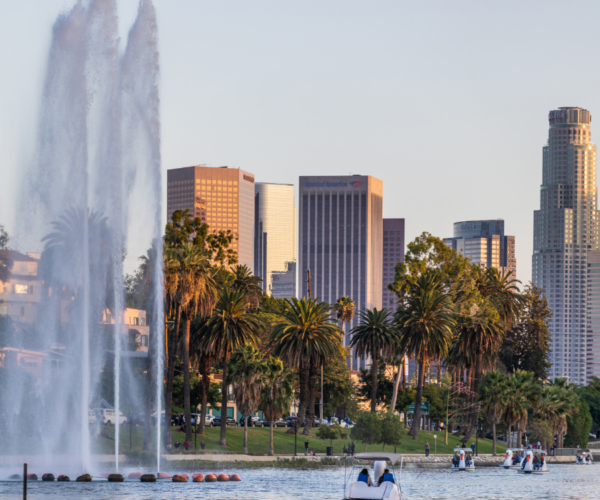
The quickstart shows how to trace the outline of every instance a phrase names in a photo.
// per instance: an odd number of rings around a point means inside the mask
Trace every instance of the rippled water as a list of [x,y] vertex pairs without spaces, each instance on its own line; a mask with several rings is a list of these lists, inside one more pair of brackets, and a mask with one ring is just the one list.
[[[221,472],[240,474],[242,483],[174,483],[170,482],[144,483],[137,481],[127,481],[123,483],[109,483],[105,481],[95,481],[91,483],[47,483],[39,481],[28,483],[28,499],[35,500],[41,499],[106,500],[120,499],[143,500],[175,500],[202,499],[211,500],[234,499],[256,500],[263,499],[343,499],[344,468],[309,469],[290,469],[265,468],[261,469],[228,469]],[[425,466],[407,465],[402,473],[401,482],[404,499],[468,500],[573,499],[600,498],[599,482],[600,466],[552,465],[547,475],[522,475],[513,470],[505,470],[498,467],[482,467],[473,472],[451,472],[448,468],[437,465]],[[0,499],[22,499],[22,482],[0,481]],[[173,472],[197,472],[190,470],[178,470]]]

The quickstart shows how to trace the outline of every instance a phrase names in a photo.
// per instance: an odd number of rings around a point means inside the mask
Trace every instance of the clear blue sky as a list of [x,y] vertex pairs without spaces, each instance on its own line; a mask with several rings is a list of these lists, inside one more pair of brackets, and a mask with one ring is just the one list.
[[[468,219],[505,218],[507,232],[516,236],[519,279],[527,282],[531,276],[533,210],[539,207],[542,149],[547,136],[547,112],[560,106],[583,106],[600,118],[600,29],[600,1],[430,1],[426,2],[322,0],[297,2],[243,1],[155,0],[160,31],[163,169],[203,163],[241,167],[256,174],[257,180],[298,184],[298,175],[368,173],[384,180],[384,216],[406,218],[407,240],[426,230],[438,236],[451,236],[453,222]],[[37,111],[52,23],[60,9],[72,6],[72,0],[5,0],[0,19],[0,222],[12,223],[15,187],[19,172],[30,158],[34,142]],[[120,0],[119,4],[123,41],[135,15],[137,0]],[[592,140],[597,140],[592,121]]]

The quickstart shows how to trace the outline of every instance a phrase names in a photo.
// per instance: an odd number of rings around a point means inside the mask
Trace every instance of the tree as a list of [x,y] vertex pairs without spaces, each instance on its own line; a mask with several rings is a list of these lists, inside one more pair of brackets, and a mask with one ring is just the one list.
[[593,428],[596,429],[600,427],[600,378],[593,376],[590,379],[590,383],[586,386],[578,387],[576,391],[578,395],[588,406],[592,419]]
[[318,438],[325,440],[330,439],[330,446],[333,447],[333,440],[339,439],[342,435],[342,429],[340,425],[336,423],[331,425],[321,424],[318,429],[316,434]]
[[280,359],[271,356],[266,363],[266,369],[261,394],[261,405],[263,413],[270,425],[270,435],[269,456],[274,456],[273,441],[273,428],[275,423],[282,417],[283,413],[289,409],[293,395],[293,374],[291,370],[284,368],[283,363]]
[[386,371],[389,366],[382,360],[377,367],[378,373],[374,378],[373,373],[374,367],[373,363],[369,369],[359,369],[359,383],[357,389],[357,393],[363,401],[371,401],[373,392],[373,381],[375,380],[376,383],[375,390],[377,402],[382,403],[385,405],[390,405],[393,391],[393,383],[386,375]]
[[337,320],[342,322],[342,330],[345,335],[345,325],[349,325],[353,319],[355,314],[356,307],[354,301],[348,296],[343,296],[338,299],[338,301],[333,305],[333,309],[336,315]]
[[341,342],[340,333],[340,328],[332,321],[330,307],[327,303],[311,298],[293,299],[287,301],[284,313],[281,317],[281,322],[275,326],[270,337],[270,344],[275,355],[280,357],[291,365],[298,368],[300,389],[297,425],[302,423],[306,414],[308,381],[311,363],[320,363],[329,357],[333,357]]
[[399,349],[415,356],[419,364],[417,391],[415,401],[415,410],[410,433],[414,440],[418,439],[421,406],[425,367],[426,362],[432,359],[440,359],[446,356],[456,322],[454,318],[452,305],[444,288],[439,270],[431,269],[421,275],[410,292],[405,294],[403,302],[398,306],[396,317],[396,324],[400,334],[400,340]]
[[492,424],[493,444],[492,454],[496,457],[496,426],[501,423],[502,417],[506,402],[507,382],[507,377],[496,370],[494,370],[485,375],[479,388],[478,395],[478,402],[482,405],[482,409],[488,421]]
[[170,253],[167,267],[174,270],[176,282],[172,296],[174,302],[181,313],[183,321],[183,336],[182,349],[184,384],[184,402],[186,426],[186,440],[191,442],[192,436],[191,422],[190,389],[190,362],[189,358],[190,340],[190,329],[192,318],[198,314],[203,317],[208,317],[215,306],[217,295],[217,287],[213,277],[214,272],[208,257],[205,251],[192,243],[185,243]]
[[517,370],[523,370],[533,372],[535,379],[546,380],[551,364],[549,360],[550,342],[549,320],[552,316],[543,289],[529,283],[525,289],[517,322],[508,331],[499,353],[499,359],[511,373]]
[[587,447],[589,439],[589,435],[592,425],[592,417],[586,403],[576,396],[574,403],[573,411],[566,416],[567,424],[567,432],[565,442],[566,445],[571,445],[575,446],[579,445],[583,448]]
[[0,224],[0,282],[7,282],[10,274],[11,262],[9,257],[9,253],[6,251],[10,248],[8,246],[9,240],[9,236],[3,225]]
[[258,341],[258,333],[262,326],[256,315],[252,314],[248,311],[249,299],[247,295],[238,291],[225,289],[221,291],[219,300],[210,319],[202,330],[201,346],[205,352],[209,352],[221,360],[223,368],[222,399],[221,404],[221,432],[219,444],[226,447],[227,407],[228,403],[227,364],[232,352],[246,345],[256,345]]
[[354,427],[351,428],[350,436],[352,440],[362,442],[365,444],[365,453],[367,449],[367,445],[381,443],[381,439],[382,427],[380,418],[377,414],[370,412],[360,412],[357,418]]
[[385,445],[396,446],[401,444],[402,439],[406,433],[406,432],[399,418],[392,413],[388,412],[381,420],[381,443],[383,444],[382,451],[385,451]]
[[260,283],[263,282],[261,278],[253,275],[251,270],[245,265],[237,265],[232,272],[232,281],[229,283],[232,288],[245,294],[249,297],[249,301],[253,307],[258,307],[260,298],[263,293]]
[[244,432],[243,453],[248,454],[247,442],[248,424],[248,417],[257,411],[261,397],[262,378],[266,370],[266,366],[262,358],[261,352],[250,343],[233,351],[229,363],[229,378],[233,382],[234,392],[234,396],[237,407],[244,417]]
[[360,312],[360,324],[352,330],[352,336],[351,346],[355,348],[357,356],[364,357],[370,356],[372,360],[372,378],[371,412],[376,412],[377,396],[376,390],[377,386],[378,365],[381,358],[391,356],[399,343],[399,336],[397,330],[392,326],[390,313],[387,309],[379,310],[375,309],[365,309]]
[[[534,384],[533,375],[529,372],[518,370],[508,378],[504,406],[503,420],[505,421],[508,427],[509,447],[512,446],[511,439],[511,430],[516,429],[520,433],[524,432],[526,428],[528,417],[528,412],[536,398],[536,392],[537,386]],[[520,445],[520,438],[519,441],[516,445]]]

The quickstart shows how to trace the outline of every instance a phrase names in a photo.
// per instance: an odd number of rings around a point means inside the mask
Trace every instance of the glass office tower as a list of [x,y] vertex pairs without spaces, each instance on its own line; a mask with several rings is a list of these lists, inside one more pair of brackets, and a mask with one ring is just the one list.
[[383,269],[382,284],[382,306],[389,309],[393,312],[395,310],[396,296],[388,290],[388,285],[393,283],[395,274],[395,265],[399,262],[403,262],[405,249],[405,219],[391,219],[383,218],[383,252],[382,265]]
[[[299,230],[299,296],[307,296],[307,270],[311,269],[312,283],[312,296],[333,304],[342,296],[350,296],[354,301],[358,311],[365,307],[382,309],[382,281],[383,227],[382,208],[383,188],[382,181],[370,176],[355,175],[351,176],[326,176],[300,177]],[[358,313],[348,330],[358,323]],[[349,341],[349,334],[345,335],[345,346]],[[364,367],[364,359],[360,364]]]
[[254,200],[255,196],[254,189],[255,180],[253,174],[234,168],[222,167],[193,166],[167,170],[167,215],[169,221],[174,210],[187,209],[194,215],[208,224],[211,230],[230,230],[239,236],[233,245],[233,249],[238,252],[238,261],[253,270],[254,266]]
[[600,307],[600,297],[593,290],[594,282],[588,296],[588,279],[597,262],[587,259],[590,253],[598,249],[598,224],[596,170],[596,147],[591,141],[591,115],[587,110],[576,107],[565,107],[549,112],[550,125],[548,142],[543,149],[543,182],[541,187],[540,210],[534,211],[534,245],[532,277],[533,283],[544,289],[553,316],[549,323],[552,336],[551,377],[566,377],[571,383],[584,384],[588,381],[588,337],[592,343],[595,326],[592,322],[596,307]]
[[296,296],[296,214],[294,194],[294,185],[288,184],[256,183],[255,190],[255,236],[254,241],[255,275],[263,278],[262,287],[267,293],[277,298],[287,298]]

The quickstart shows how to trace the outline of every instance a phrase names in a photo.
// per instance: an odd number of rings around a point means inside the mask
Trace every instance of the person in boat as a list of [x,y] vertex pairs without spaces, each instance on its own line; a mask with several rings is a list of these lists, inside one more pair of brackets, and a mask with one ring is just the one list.
[[387,481],[391,482],[395,484],[395,481],[393,476],[389,471],[389,469],[385,469],[383,475],[379,478],[378,485],[380,485],[384,482]]
[[472,460],[470,455],[468,453],[465,458],[465,465],[466,467],[470,467],[472,463]]
[[365,467],[359,474],[358,478],[358,482],[365,482],[368,486],[372,486],[373,484],[372,480],[368,473],[368,471]]
[[541,465],[540,458],[536,455],[533,462],[533,466],[534,470],[539,470],[539,469]]
[[453,456],[452,463],[454,467],[458,467],[460,462],[459,456],[457,451]]

